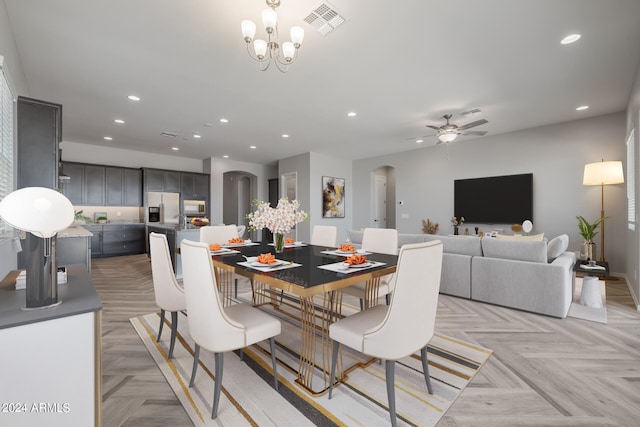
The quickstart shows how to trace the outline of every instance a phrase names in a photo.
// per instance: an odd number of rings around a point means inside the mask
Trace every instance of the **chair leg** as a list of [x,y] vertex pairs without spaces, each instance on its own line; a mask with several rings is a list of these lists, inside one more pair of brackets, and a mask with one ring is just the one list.
[[212,419],[215,419],[217,417],[217,413],[221,388],[222,381],[223,363],[224,353],[215,353],[215,375],[214,396],[212,414]]
[[388,401],[391,423],[393,427],[397,426],[396,414],[395,401],[395,389],[394,380],[395,360],[385,360],[386,383],[387,387]]
[[243,349],[241,349],[243,348],[239,349],[239,353],[240,361],[243,361]]
[[163,309],[161,309],[160,319],[159,332],[158,330],[157,342],[161,341],[160,340],[163,327],[164,323],[165,314],[165,310]]
[[175,341],[177,332],[178,322],[178,312],[176,311],[171,313],[172,324],[171,333],[170,348],[168,358],[171,359],[173,358],[173,353],[175,345]]
[[234,297],[237,298],[238,296],[238,280],[239,279],[235,278],[234,283]]
[[362,299],[358,300],[360,301],[360,310],[363,311],[364,311],[364,300]]
[[331,399],[332,395],[333,386],[335,381],[335,370],[340,344],[338,341],[334,340],[333,343],[333,348],[331,365],[330,382],[329,395],[329,399]]
[[386,305],[390,305],[391,299],[391,294],[389,293],[388,292],[385,296],[386,301]]
[[428,365],[427,354],[427,346],[426,346],[421,349],[421,357],[423,369],[423,371],[429,394],[433,394],[432,386],[430,378]]
[[272,357],[272,361],[274,376],[274,384],[275,390],[278,390],[278,386],[277,369],[276,364],[275,343],[275,338],[271,336],[270,341],[270,348]]
[[198,344],[195,344],[194,354],[194,358],[191,377],[189,385],[189,388],[193,386],[196,373],[199,361],[199,357],[200,347]]

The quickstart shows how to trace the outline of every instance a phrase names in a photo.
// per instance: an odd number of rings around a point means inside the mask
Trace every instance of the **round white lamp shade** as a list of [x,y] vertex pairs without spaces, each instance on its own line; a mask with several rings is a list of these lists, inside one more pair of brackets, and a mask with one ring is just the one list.
[[0,217],[12,227],[29,232],[38,237],[45,238],[53,237],[57,232],[65,229],[73,223],[74,217],[74,211],[73,206],[69,199],[57,191],[42,187],[27,187],[15,191],[6,196],[0,203]]
[[525,220],[522,224],[522,230],[527,233],[531,232],[532,228],[532,222],[529,220]]

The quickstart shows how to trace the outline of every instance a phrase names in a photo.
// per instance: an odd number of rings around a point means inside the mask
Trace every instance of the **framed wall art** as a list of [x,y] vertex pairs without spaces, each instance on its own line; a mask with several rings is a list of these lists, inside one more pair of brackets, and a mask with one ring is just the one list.
[[322,214],[323,218],[345,218],[345,179],[341,178],[322,176]]

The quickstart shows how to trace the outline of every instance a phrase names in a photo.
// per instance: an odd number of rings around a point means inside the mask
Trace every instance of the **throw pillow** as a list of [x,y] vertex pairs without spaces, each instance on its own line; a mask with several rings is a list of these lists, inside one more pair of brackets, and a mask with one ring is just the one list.
[[569,243],[569,239],[568,235],[564,234],[556,237],[550,240],[547,246],[547,254],[548,262],[552,262],[556,258],[566,251],[568,248]]

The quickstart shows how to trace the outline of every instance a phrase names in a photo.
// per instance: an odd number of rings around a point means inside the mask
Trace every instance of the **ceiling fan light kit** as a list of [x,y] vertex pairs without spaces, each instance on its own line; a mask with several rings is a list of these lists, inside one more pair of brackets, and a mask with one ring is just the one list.
[[[247,20],[242,21],[241,26],[243,36],[249,56],[260,64],[260,71],[266,71],[273,61],[278,70],[284,73],[288,71],[289,65],[297,59],[298,51],[304,38],[304,29],[298,26],[292,27],[290,31],[291,40],[280,44],[279,39],[276,8],[280,5],[280,0],[266,0],[266,4],[271,9],[263,9],[262,16],[263,25],[267,34],[267,40],[258,39],[254,39],[256,31],[256,25],[253,21]],[[253,41],[254,54],[249,47]]]
[[472,135],[481,136],[485,135],[488,131],[468,131],[468,129],[488,123],[488,121],[484,119],[477,120],[473,122],[460,126],[458,126],[449,122],[452,116],[451,114],[447,114],[442,117],[447,121],[445,125],[439,127],[431,125],[426,126],[437,131],[437,135],[439,140],[438,144],[443,143],[448,143],[454,141],[458,135]]

